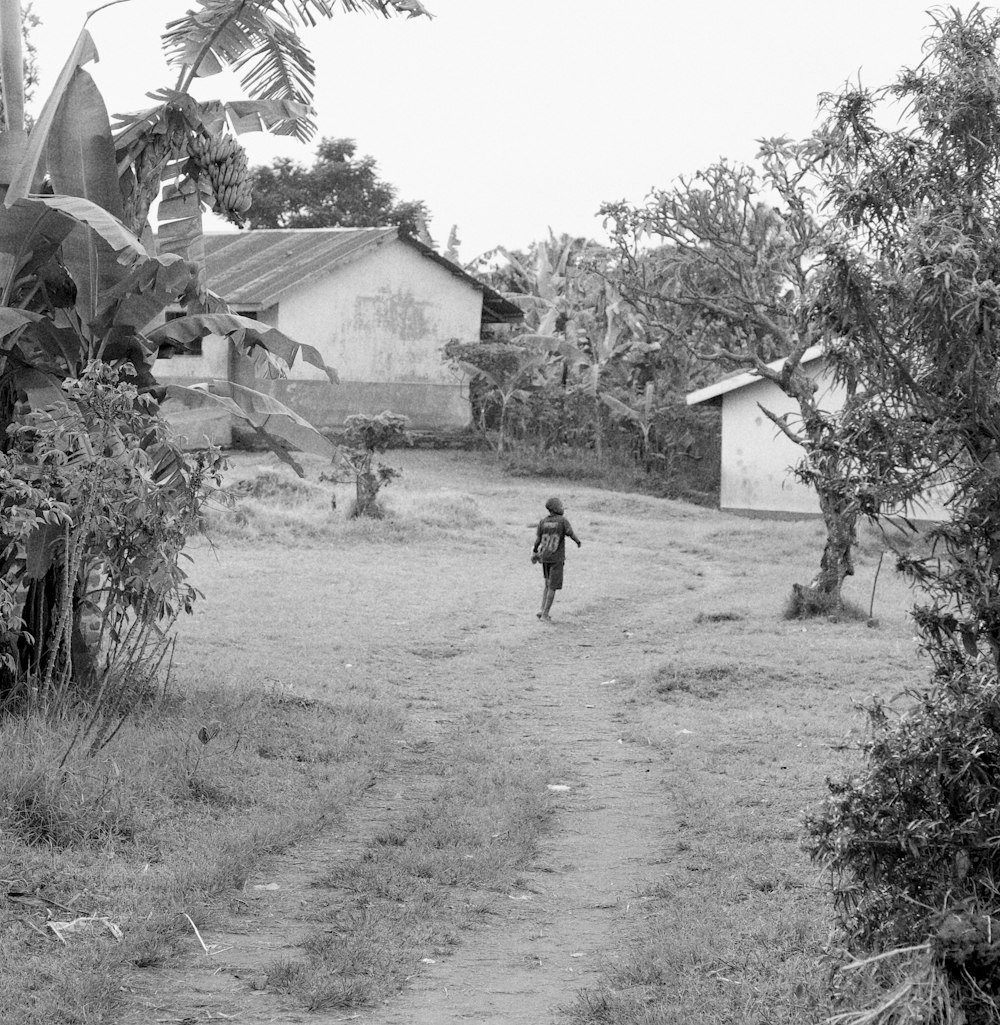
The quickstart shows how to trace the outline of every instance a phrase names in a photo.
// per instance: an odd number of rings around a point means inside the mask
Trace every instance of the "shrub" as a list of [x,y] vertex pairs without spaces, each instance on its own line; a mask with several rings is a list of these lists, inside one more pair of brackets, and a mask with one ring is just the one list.
[[853,779],[829,783],[830,797],[806,818],[811,856],[831,871],[836,913],[850,945],[872,950],[927,944],[935,964],[948,976],[969,1023],[993,1020],[983,1008],[1000,998],[1000,929],[992,928],[993,916],[1000,914],[1000,874],[997,870],[1000,847],[1000,690],[995,669],[982,665],[940,671],[932,687],[916,695],[911,709],[896,717],[878,700],[866,708],[871,728],[864,771]]
[[98,748],[132,701],[148,689],[149,671],[165,656],[166,631],[181,611],[189,611],[196,596],[180,563],[181,552],[190,534],[198,529],[206,497],[217,484],[222,459],[217,450],[189,457],[181,450],[164,421],[120,370],[93,360],[79,378],[63,381],[61,401],[20,415],[7,429],[7,449],[0,457],[0,704],[38,706],[56,712],[82,698],[104,713],[89,724]]

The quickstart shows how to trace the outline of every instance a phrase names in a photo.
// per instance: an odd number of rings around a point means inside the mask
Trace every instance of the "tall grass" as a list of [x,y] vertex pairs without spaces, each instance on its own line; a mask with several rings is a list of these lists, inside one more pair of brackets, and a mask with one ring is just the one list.
[[[0,863],[8,890],[25,896],[0,907],[0,1003],[9,1021],[24,1025],[107,1020],[121,996],[120,979],[125,969],[166,963],[190,930],[189,919],[203,924],[211,895],[241,884],[260,857],[315,829],[324,815],[347,806],[393,755],[399,720],[389,704],[348,700],[337,707],[316,702],[304,704],[281,694],[215,687],[175,694],[124,723],[113,743],[93,757],[71,742],[77,726],[71,717],[9,719],[0,724]],[[108,935],[54,950],[55,937],[44,935],[45,915],[65,920],[89,914],[107,917],[122,926],[126,939],[119,945]]]
[[489,524],[473,495],[450,489],[385,489],[379,499],[386,515],[379,518],[351,517],[351,496],[348,488],[298,479],[286,468],[248,467],[231,479],[229,504],[217,503],[205,517],[204,529],[209,540],[290,543],[356,543],[362,541],[405,543],[472,531]]

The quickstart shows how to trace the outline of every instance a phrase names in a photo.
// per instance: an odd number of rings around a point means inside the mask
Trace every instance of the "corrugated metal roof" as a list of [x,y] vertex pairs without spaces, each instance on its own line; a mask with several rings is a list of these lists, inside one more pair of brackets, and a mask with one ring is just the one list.
[[[686,394],[686,405],[693,405],[710,401],[732,391],[737,390],[762,380],[756,372],[738,370],[724,376],[712,384]],[[808,363],[820,357],[824,351],[823,345],[815,345],[806,350],[801,359],[800,363]],[[774,371],[779,371],[785,363],[785,358],[780,358],[768,364],[768,368]]]
[[205,234],[204,239],[209,287],[233,305],[265,308],[278,302],[282,296],[328,274],[338,266],[357,258],[389,242],[400,239],[483,294],[483,321],[489,323],[519,321],[523,316],[518,307],[428,246],[392,227],[368,228],[267,229],[238,232]]

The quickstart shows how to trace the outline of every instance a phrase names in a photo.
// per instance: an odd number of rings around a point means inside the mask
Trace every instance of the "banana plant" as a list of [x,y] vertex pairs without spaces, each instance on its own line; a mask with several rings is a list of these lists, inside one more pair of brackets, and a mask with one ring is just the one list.
[[578,387],[590,397],[594,408],[594,445],[596,458],[600,464],[604,456],[604,434],[602,424],[601,407],[604,396],[603,379],[610,366],[638,346],[645,346],[643,326],[636,314],[625,303],[610,283],[603,282],[592,306],[580,311],[567,326],[566,336],[556,341],[554,347],[578,380]]
[[603,461],[604,439],[602,421],[603,378],[614,362],[637,349],[649,350],[643,324],[603,275],[608,253],[596,243],[566,235],[557,236],[550,231],[548,238],[534,244],[525,256],[500,247],[485,254],[476,262],[486,267],[499,255],[506,261],[505,277],[514,290],[505,294],[523,310],[526,332],[510,340],[515,344],[539,346],[562,358],[566,370],[563,382],[589,396],[593,406],[594,446],[598,461]]
[[[308,138],[313,130],[311,102],[315,67],[296,30],[339,12],[369,11],[389,17],[400,4],[377,0],[199,0],[197,9],[170,23],[162,39],[168,62],[179,73],[174,87],[151,94],[155,105],[112,122],[86,66],[98,56],[86,23],[29,137],[23,128],[19,0],[0,0],[0,67],[7,123],[0,135],[0,187],[6,186],[0,221],[0,397],[0,431],[10,422],[15,397],[25,394],[30,402],[54,399],[62,382],[95,358],[133,366],[147,395],[161,397],[150,372],[161,344],[180,346],[211,333],[227,336],[262,378],[281,376],[297,356],[322,368],[336,381],[314,348],[294,343],[276,331],[237,317],[204,284],[200,215],[207,206],[237,219],[249,203],[245,156],[234,135],[253,129]],[[273,440],[280,456],[292,446],[333,457],[331,443],[283,405],[251,391],[212,384],[195,389],[172,386],[171,393],[189,403],[218,403]],[[250,97],[233,101],[196,102],[187,91],[193,80],[234,68]],[[167,307],[180,303],[189,315],[153,332],[148,327]],[[150,205],[162,191],[156,239],[147,221]],[[400,9],[411,16],[428,12],[405,5]]]
[[498,456],[505,452],[508,411],[512,403],[525,395],[525,387],[544,367],[552,362],[550,354],[545,350],[504,346],[503,359],[494,360],[490,370],[470,362],[458,360],[455,365],[469,375],[471,379],[481,378],[491,387],[500,405],[498,432],[496,450]]
[[651,462],[650,441],[650,434],[655,423],[656,411],[654,404],[655,386],[654,381],[647,381],[642,401],[627,403],[607,393],[601,395],[601,399],[615,419],[630,421],[639,431],[642,439],[642,452],[645,469],[649,471]]
[[[201,214],[209,205],[236,220],[246,208],[245,158],[235,136],[247,130],[262,129],[306,138],[312,132],[311,105],[314,65],[296,29],[341,11],[392,15],[400,4],[384,0],[197,0],[196,9],[168,25],[163,40],[169,64],[178,72],[174,87],[151,94],[155,105],[112,121],[87,66],[99,57],[86,23],[119,0],[90,13],[30,133],[25,130],[20,0],[0,0],[0,84],[4,100],[0,155],[0,456],[8,449],[8,428],[20,417],[73,406],[65,385],[98,363],[130,371],[150,417],[166,392],[153,378],[152,368],[161,347],[179,347],[210,334],[225,336],[263,379],[283,376],[298,357],[322,369],[335,381],[317,350],[260,323],[236,316],[205,284],[201,243]],[[189,402],[214,403],[246,421],[301,473],[291,453],[295,448],[333,458],[334,446],[307,422],[270,396],[221,381],[169,390]],[[12,582],[26,609],[58,604],[66,616],[66,588],[74,603],[87,580],[70,580],[56,553],[26,561],[31,544],[10,544],[0,535],[0,582]],[[247,95],[234,101],[197,102],[188,93],[192,80],[228,68],[237,71]],[[148,452],[155,473],[183,476],[183,467]],[[43,619],[20,635],[36,638],[35,662],[45,643]],[[165,309],[180,304],[187,315],[155,328]],[[152,201],[162,193],[156,235],[147,221]],[[410,15],[427,13],[409,3],[399,9]]]

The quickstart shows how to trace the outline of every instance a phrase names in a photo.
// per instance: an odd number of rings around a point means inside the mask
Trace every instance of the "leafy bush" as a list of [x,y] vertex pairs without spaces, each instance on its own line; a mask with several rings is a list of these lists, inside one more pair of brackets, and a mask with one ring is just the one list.
[[1000,997],[1000,930],[991,926],[1000,910],[1000,690],[995,669],[983,665],[940,670],[933,687],[916,694],[911,709],[896,717],[878,700],[867,708],[871,731],[864,773],[843,782],[829,782],[830,796],[806,817],[812,857],[831,870],[836,913],[850,945],[877,950],[928,944],[934,960],[952,982],[969,1022],[995,1020],[986,1009]]
[[[144,691],[150,671],[164,655],[165,630],[181,611],[189,611],[196,596],[179,560],[188,536],[199,528],[204,501],[217,483],[222,460],[217,450],[188,457],[171,438],[166,422],[141,398],[137,387],[111,366],[94,360],[81,377],[63,382],[64,401],[22,415],[7,429],[9,448],[0,458],[0,627],[0,702],[35,705],[55,712],[82,696],[114,716]],[[100,744],[111,721],[105,715],[103,723],[91,722]]]

